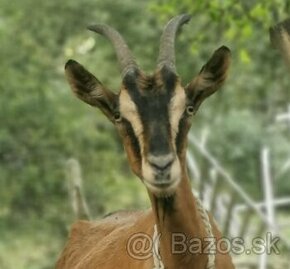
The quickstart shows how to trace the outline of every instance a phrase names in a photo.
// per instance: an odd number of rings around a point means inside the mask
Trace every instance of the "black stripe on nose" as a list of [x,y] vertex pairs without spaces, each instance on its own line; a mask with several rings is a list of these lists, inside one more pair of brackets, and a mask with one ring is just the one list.
[[[170,141],[170,133],[168,130],[169,128],[163,123],[167,120],[163,119],[159,121],[161,122],[155,122],[149,127],[148,138],[148,153],[155,156],[162,156],[167,155],[171,152]],[[159,126],[161,125],[165,125],[163,126]]]

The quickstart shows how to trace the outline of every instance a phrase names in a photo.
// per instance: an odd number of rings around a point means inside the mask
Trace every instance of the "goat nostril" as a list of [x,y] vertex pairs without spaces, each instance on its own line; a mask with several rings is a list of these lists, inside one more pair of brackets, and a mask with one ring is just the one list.
[[174,155],[172,154],[168,154],[166,155],[159,156],[149,155],[148,158],[148,163],[157,170],[161,172],[162,172],[168,169],[172,164],[174,160]]
[[167,170],[165,169],[169,168],[173,161],[169,161],[171,162],[166,163],[168,164],[162,165],[150,162],[148,163],[156,169],[162,171]]

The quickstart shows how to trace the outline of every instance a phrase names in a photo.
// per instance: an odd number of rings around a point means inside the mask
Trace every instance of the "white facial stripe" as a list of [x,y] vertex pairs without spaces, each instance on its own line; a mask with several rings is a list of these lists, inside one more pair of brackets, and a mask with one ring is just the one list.
[[179,126],[179,122],[184,112],[186,101],[186,96],[184,90],[181,86],[177,86],[176,90],[175,88],[175,93],[170,102],[169,109],[169,120],[171,125],[171,129],[172,141],[174,147],[175,147],[175,143],[174,143],[178,130]]
[[120,111],[121,115],[129,121],[132,126],[132,127],[137,138],[141,148],[140,149],[142,153],[144,148],[143,143],[143,128],[139,115],[137,108],[135,104],[132,100],[128,92],[123,90],[120,94],[119,102],[120,106]]

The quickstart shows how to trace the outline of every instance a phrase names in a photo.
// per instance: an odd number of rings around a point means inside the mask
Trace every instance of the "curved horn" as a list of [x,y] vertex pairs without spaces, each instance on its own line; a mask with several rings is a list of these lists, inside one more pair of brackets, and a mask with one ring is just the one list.
[[187,14],[183,14],[175,17],[169,21],[164,30],[161,37],[160,42],[159,56],[158,57],[157,64],[158,68],[161,68],[166,65],[167,66],[175,72],[175,39],[177,32],[183,24],[187,23],[190,20],[191,16]]
[[138,68],[138,67],[130,50],[127,44],[123,38],[116,30],[109,26],[104,24],[95,24],[97,25],[88,26],[87,29],[100,34],[104,36],[109,39],[112,43],[116,52],[119,63],[121,68],[122,76],[124,77],[128,71],[132,68]]

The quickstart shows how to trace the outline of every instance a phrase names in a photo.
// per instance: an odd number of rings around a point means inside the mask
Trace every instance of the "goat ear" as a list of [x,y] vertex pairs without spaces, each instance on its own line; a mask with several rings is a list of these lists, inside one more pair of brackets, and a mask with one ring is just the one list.
[[197,111],[200,105],[203,101],[205,99],[212,94],[217,91],[225,80],[230,64],[231,55],[230,51],[227,47],[223,46],[216,50],[210,59],[202,68],[200,72],[197,77],[192,80],[185,88],[190,102],[194,107],[195,112]]
[[116,103],[117,95],[105,88],[99,80],[93,75],[89,72],[81,65],[77,62],[73,60],[69,60],[65,66],[65,71],[66,77],[74,94],[80,99],[90,105],[100,108],[103,113],[112,121],[113,121],[114,108],[116,107]]

